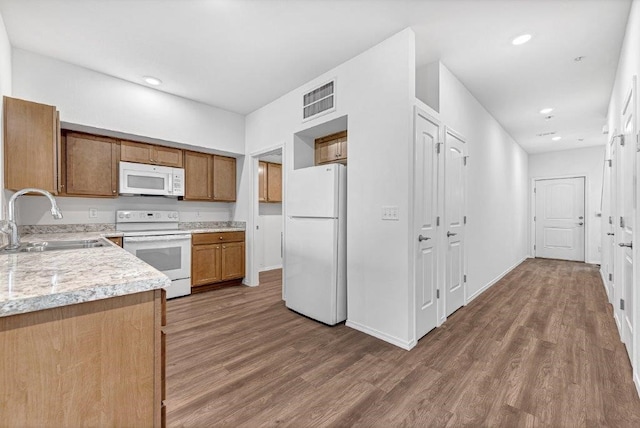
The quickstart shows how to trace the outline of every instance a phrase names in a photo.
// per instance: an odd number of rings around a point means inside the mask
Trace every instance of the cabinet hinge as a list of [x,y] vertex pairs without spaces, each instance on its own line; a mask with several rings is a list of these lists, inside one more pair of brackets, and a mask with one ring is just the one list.
[[624,228],[625,226],[624,218],[621,216],[620,215],[619,222],[619,227]]
[[439,226],[440,224],[440,218],[438,215],[436,222],[436,226]]
[[608,276],[609,281],[613,281],[613,274],[611,273],[609,273]]
[[620,299],[620,309],[623,310],[625,309],[625,303],[624,299]]
[[463,275],[463,282],[466,283],[467,281],[467,275],[465,275],[467,274]]
[[440,297],[440,291],[438,288],[436,291],[436,298],[439,299]]

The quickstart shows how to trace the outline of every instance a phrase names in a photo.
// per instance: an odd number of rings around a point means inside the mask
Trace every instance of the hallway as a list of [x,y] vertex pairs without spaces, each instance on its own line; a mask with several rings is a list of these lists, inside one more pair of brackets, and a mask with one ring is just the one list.
[[281,271],[264,272],[259,288],[234,287],[168,301],[167,346],[167,400],[168,426],[254,426],[283,424],[289,426],[464,426],[640,426],[640,402],[631,379],[631,367],[619,338],[598,271],[594,265],[530,258],[467,306],[454,313],[443,326],[426,335],[413,350],[408,352],[341,325],[329,328],[287,310],[281,300]]

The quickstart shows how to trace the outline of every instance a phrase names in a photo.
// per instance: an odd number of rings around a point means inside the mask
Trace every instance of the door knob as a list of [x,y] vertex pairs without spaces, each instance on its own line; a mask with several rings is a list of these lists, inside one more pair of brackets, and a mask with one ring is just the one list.
[[581,221],[584,217],[583,216],[579,216],[579,218]]
[[448,231],[447,233],[447,237],[456,236],[457,234],[458,233],[453,233]]
[[423,235],[419,235],[418,239],[420,243],[421,242],[424,241],[431,239],[430,237],[424,237]]
[[585,224],[583,222],[579,222],[578,225],[581,226]]
[[631,242],[629,243],[619,243],[618,245],[621,247],[633,248],[633,243]]

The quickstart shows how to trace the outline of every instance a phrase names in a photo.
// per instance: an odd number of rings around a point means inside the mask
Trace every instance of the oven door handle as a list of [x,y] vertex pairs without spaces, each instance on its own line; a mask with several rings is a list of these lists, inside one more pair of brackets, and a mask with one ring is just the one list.
[[180,235],[144,236],[128,237],[124,236],[124,243],[153,242],[163,242],[183,240],[191,240],[191,234],[182,234]]

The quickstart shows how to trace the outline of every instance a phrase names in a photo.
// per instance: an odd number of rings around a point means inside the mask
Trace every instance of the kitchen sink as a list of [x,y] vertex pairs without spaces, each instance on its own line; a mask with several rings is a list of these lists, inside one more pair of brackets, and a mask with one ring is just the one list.
[[92,248],[104,247],[110,244],[100,239],[89,239],[87,240],[50,241],[31,243],[22,243],[17,249],[7,249],[7,248],[0,250],[0,253],[7,254],[52,251]]

